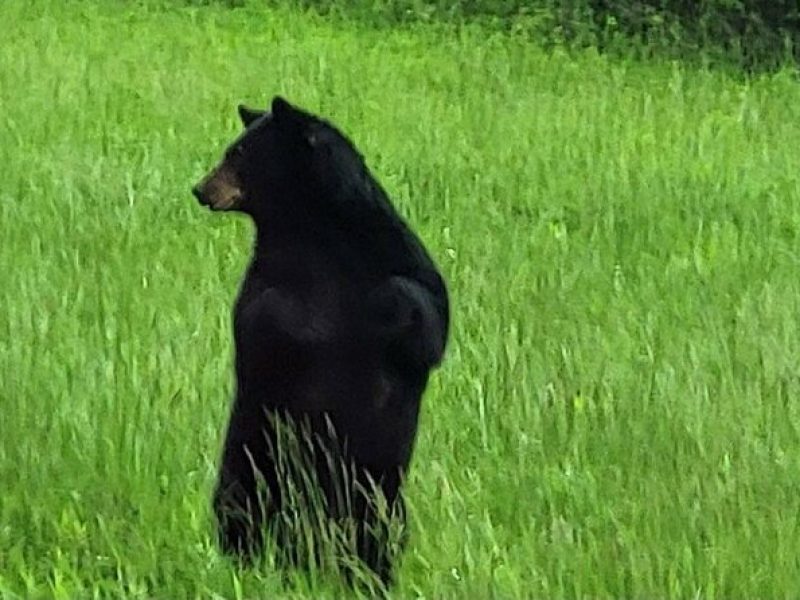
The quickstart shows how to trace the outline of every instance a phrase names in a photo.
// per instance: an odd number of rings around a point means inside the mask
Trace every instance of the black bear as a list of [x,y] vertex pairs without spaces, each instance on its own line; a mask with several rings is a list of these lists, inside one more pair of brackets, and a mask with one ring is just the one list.
[[[406,524],[401,486],[412,455],[420,404],[430,373],[442,360],[449,330],[449,301],[445,283],[425,247],[396,211],[351,141],[330,123],[275,96],[269,112],[238,107],[245,131],[227,148],[223,160],[192,189],[199,202],[215,210],[245,212],[257,226],[254,250],[233,310],[236,388],[213,502],[223,551],[249,560],[263,547],[263,532],[272,531],[280,554],[297,564],[297,536],[281,532],[287,513],[287,489],[300,489],[304,480],[319,492],[327,521],[347,521],[353,526],[349,551],[366,564],[386,586],[392,582],[392,562],[403,542],[389,544],[389,523]],[[283,429],[302,434],[293,468],[282,463],[280,434]]]

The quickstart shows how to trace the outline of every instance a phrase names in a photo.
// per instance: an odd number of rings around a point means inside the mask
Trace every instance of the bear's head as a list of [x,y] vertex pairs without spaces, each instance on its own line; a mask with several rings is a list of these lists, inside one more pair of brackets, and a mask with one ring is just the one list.
[[272,100],[270,112],[257,110],[240,105],[238,111],[245,130],[226,150],[220,163],[191,190],[200,203],[218,211],[241,211],[259,220],[290,213],[308,213],[317,199],[324,198],[329,201],[342,191],[342,182],[365,181],[365,167],[361,156],[350,142],[330,123],[292,105],[278,95]]

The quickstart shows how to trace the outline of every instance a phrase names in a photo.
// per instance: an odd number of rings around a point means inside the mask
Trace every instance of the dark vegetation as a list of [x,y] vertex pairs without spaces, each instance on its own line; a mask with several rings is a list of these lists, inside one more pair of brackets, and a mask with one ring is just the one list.
[[[706,62],[710,64],[740,67],[750,71],[772,70],[788,63],[796,63],[800,55],[800,2],[795,0],[448,0],[269,0],[274,4],[298,6],[328,15],[340,14],[381,26],[395,26],[403,23],[429,21],[456,23],[468,21],[529,36],[546,46],[595,47],[607,52],[622,52]],[[244,4],[244,0],[227,0],[232,6]]]

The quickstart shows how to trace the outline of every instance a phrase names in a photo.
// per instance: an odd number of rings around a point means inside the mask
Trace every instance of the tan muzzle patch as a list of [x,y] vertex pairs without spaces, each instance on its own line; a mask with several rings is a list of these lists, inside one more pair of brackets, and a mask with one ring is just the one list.
[[208,206],[213,210],[229,210],[237,208],[241,202],[243,195],[240,182],[234,171],[224,163],[223,163],[205,176],[193,190],[200,203]]

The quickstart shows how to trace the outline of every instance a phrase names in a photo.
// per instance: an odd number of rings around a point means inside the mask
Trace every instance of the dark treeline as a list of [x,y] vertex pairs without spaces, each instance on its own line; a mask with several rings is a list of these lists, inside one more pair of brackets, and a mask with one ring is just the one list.
[[[531,36],[546,45],[593,46],[609,52],[620,51],[662,55],[675,58],[704,60],[717,63],[732,63],[750,70],[770,69],[800,59],[800,0],[266,0],[273,4],[300,6],[326,14],[337,13],[383,26],[430,20],[450,22],[473,21]],[[226,0],[231,5],[243,5],[247,0]]]
[[586,0],[591,14],[593,31],[600,45],[608,43],[620,35],[662,50],[672,48],[682,54],[700,55],[704,53],[720,54],[736,61],[747,69],[770,68],[790,60],[796,62],[800,55],[800,0]]

